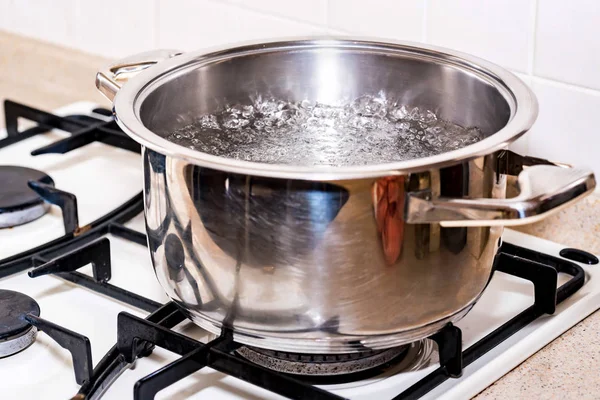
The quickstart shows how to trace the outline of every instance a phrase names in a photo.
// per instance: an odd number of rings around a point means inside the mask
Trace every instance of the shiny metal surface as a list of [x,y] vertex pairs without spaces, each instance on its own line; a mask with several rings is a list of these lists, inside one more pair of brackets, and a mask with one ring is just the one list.
[[438,222],[447,227],[456,226],[486,226],[499,225],[508,226],[532,223],[546,217],[552,212],[556,212],[578,199],[593,192],[596,184],[593,172],[587,169],[583,169],[543,165],[537,165],[526,169],[518,175],[518,185],[520,192],[516,197],[509,199],[475,199],[432,197],[432,192],[424,191],[408,194],[407,200],[406,217],[407,223],[415,223]]
[[405,224],[403,214],[404,190],[430,189],[447,196],[502,197],[505,180],[493,172],[495,154],[455,166],[401,177],[321,182],[255,177],[204,168],[173,157],[168,157],[146,148],[144,152],[146,215],[150,251],[156,274],[169,296],[179,302],[194,321],[209,331],[218,333],[223,325],[233,328],[236,340],[257,347],[305,353],[337,353],[393,347],[423,338],[440,329],[445,323],[458,320],[470,309],[489,281],[502,227],[445,228],[435,224]]
[[37,335],[37,328],[32,326],[31,328],[26,331],[14,336],[0,340],[0,358],[7,357],[17,353],[27,348],[34,342]]
[[50,203],[43,202],[21,210],[0,213],[0,229],[4,228],[8,228],[24,224],[35,220],[41,217],[47,213],[50,207]]
[[[457,321],[470,310],[490,280],[494,258],[503,226],[472,226],[481,215],[495,225],[497,218],[524,218],[533,213],[503,212],[525,205],[538,216],[588,193],[596,185],[591,174],[577,170],[543,170],[535,166],[523,170],[520,198],[506,200],[506,173],[517,174],[527,165],[508,168],[500,150],[528,129],[536,118],[537,104],[530,90],[510,73],[488,62],[447,50],[395,43],[352,40],[311,40],[247,45],[239,48],[179,55],[142,71],[118,91],[114,100],[117,120],[126,132],[143,145],[145,210],[150,252],[156,275],[170,297],[198,324],[217,335],[224,325],[233,329],[235,340],[256,347],[300,353],[343,353],[394,347],[427,337],[449,322]],[[477,144],[436,156],[390,164],[361,167],[310,168],[251,163],[206,155],[166,141],[163,136],[224,104],[241,102],[257,92],[291,100],[311,99],[325,102],[381,90],[403,102],[434,110],[439,117],[468,126],[479,126],[488,137]],[[547,177],[561,177],[548,185]]]
[[[501,67],[470,55],[442,48],[402,42],[378,42],[373,40],[352,38],[328,39],[303,39],[269,42],[254,42],[231,48],[225,47],[183,54],[164,60],[132,77],[113,98],[118,123],[133,138],[143,145],[163,154],[180,158],[201,166],[236,173],[288,179],[327,180],[379,177],[409,172],[417,172],[430,167],[440,167],[479,157],[504,148],[528,130],[537,116],[537,102],[533,93],[520,79]],[[328,103],[343,100],[347,101],[365,94],[376,94],[383,89],[388,97],[403,104],[419,106],[434,111],[438,117],[465,126],[478,126],[487,138],[468,147],[430,157],[378,165],[330,167],[319,168],[256,163],[212,156],[175,144],[163,138],[170,133],[190,123],[200,115],[213,112],[226,104],[245,103],[258,94],[288,101],[299,101],[306,99]]]
[[134,55],[110,64],[98,72],[96,76],[96,86],[103,95],[112,101],[124,82],[126,82],[132,77],[144,70],[160,62],[180,54],[178,50],[155,50]]

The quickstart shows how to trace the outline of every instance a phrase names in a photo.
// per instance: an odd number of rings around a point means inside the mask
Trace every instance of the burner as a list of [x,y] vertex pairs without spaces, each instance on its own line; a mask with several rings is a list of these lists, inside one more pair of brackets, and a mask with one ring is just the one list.
[[20,225],[34,220],[40,217],[46,213],[50,206],[34,191],[28,185],[28,181],[36,181],[51,185],[54,185],[53,180],[43,172],[24,167],[0,165],[0,186],[2,189],[0,192],[0,228],[5,228]]
[[410,345],[406,345],[383,350],[368,350],[356,353],[319,355],[282,352],[245,346],[238,349],[237,352],[246,359],[258,365],[276,371],[293,375],[315,383],[329,384],[347,382],[363,379],[380,374],[386,369],[402,361],[407,355]]
[[32,344],[35,339],[37,329],[28,323],[22,316],[29,314],[36,316],[40,316],[40,309],[35,300],[28,296],[18,292],[7,290],[0,290],[0,357],[5,357],[17,353]]

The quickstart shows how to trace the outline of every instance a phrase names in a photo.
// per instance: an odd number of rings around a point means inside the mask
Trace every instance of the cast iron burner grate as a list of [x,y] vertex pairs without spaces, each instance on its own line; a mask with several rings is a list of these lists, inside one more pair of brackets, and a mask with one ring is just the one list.
[[[341,399],[337,395],[302,381],[290,375],[274,371],[248,361],[235,352],[243,346],[234,341],[232,332],[225,329],[219,337],[207,343],[201,343],[170,329],[186,318],[175,303],[161,304],[110,284],[111,270],[109,240],[103,236],[110,234],[146,246],[146,235],[122,225],[143,211],[142,192],[112,212],[84,227],[78,227],[76,200],[75,196],[57,189],[43,188],[37,191],[46,200],[61,207],[65,224],[65,235],[48,243],[0,261],[0,278],[30,269],[29,276],[34,278],[47,274],[54,274],[69,281],[151,313],[145,320],[124,312],[117,317],[117,343],[93,368],[89,341],[85,337],[30,314],[25,318],[30,324],[44,331],[72,353],[76,381],[82,385],[75,399],[98,399],[118,376],[138,358],[147,356],[158,346],[180,355],[179,359],[138,381],[134,388],[134,399],[152,399],[158,391],[206,366],[292,399]],[[534,282],[534,304],[462,352],[460,329],[450,324],[430,338],[437,343],[440,367],[394,398],[398,399],[417,399],[447,380],[461,376],[463,366],[467,366],[542,315],[553,313],[557,304],[565,300],[584,285],[584,269],[570,262],[504,242],[495,260],[494,269]],[[32,152],[37,155],[49,152],[64,153],[93,141],[99,141],[139,153],[139,146],[121,132],[113,121],[105,121],[84,116],[60,117],[6,100],[5,109],[8,138],[0,140],[0,148],[55,128],[72,132],[70,137]],[[16,129],[19,116],[39,123],[37,127],[21,132]],[[78,273],[77,269],[91,263],[93,268],[93,277]],[[573,277],[557,289],[558,273],[565,273]],[[107,110],[95,110],[102,115],[110,114]]]

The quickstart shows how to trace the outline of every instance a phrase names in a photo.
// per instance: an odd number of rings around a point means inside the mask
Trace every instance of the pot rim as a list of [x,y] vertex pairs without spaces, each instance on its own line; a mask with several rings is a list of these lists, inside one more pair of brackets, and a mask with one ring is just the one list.
[[[333,37],[302,37],[252,41],[210,48],[184,54],[162,61],[131,78],[117,93],[114,100],[113,109],[117,123],[129,136],[142,145],[164,155],[181,159],[200,166],[232,173],[286,179],[319,180],[335,180],[373,178],[394,175],[399,175],[447,166],[477,158],[505,148],[529,130],[537,117],[538,105],[535,95],[525,83],[511,72],[493,63],[468,54],[440,47],[411,42],[385,40],[385,42],[372,38],[337,36]],[[503,128],[477,143],[455,150],[432,156],[395,162],[360,166],[300,166],[262,163],[238,160],[208,154],[170,142],[145,127],[140,118],[140,109],[144,99],[164,80],[203,64],[212,63],[219,59],[284,50],[311,49],[316,48],[355,49],[407,53],[414,57],[445,63],[485,80],[499,91],[510,106],[511,113],[509,121]]]

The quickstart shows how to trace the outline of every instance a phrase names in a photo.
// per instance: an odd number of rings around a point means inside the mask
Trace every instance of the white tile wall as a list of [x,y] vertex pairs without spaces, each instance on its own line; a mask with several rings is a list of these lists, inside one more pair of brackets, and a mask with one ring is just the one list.
[[192,50],[243,40],[249,40],[270,37],[298,35],[313,35],[324,34],[328,31],[326,27],[288,20],[281,17],[243,8],[224,2],[205,0],[159,0],[158,7],[158,21],[157,25],[158,39],[157,43],[158,47]]
[[455,49],[473,54],[518,71],[527,72],[529,59],[528,55],[533,29],[531,22],[533,11],[532,6],[533,0],[430,0],[428,11],[426,33],[428,41],[434,44]]
[[321,0],[288,1],[274,0],[227,0],[223,2],[226,2],[237,5],[240,7],[262,12],[269,14],[276,15],[303,22],[313,23],[319,25],[326,25],[327,21],[327,1]]
[[329,0],[328,19],[330,27],[341,31],[368,36],[392,38],[398,40],[421,41],[424,24],[424,12],[425,2],[421,1],[405,0]]
[[600,89],[600,3],[596,0],[540,0],[538,7],[534,73],[537,75],[596,89]]
[[123,57],[137,52],[150,50],[155,48],[155,8],[147,5],[153,3],[146,0],[129,0],[119,2],[119,7],[100,6],[104,3],[87,1],[76,1],[74,28],[75,26],[75,47],[82,49],[93,49],[93,52],[113,58]]
[[533,130],[517,144],[516,149],[538,156],[592,166],[600,176],[600,131],[596,116],[600,107],[600,5],[598,0],[305,0],[120,0],[118,4],[80,0],[0,0],[0,29],[10,31],[113,58],[153,48],[164,47],[189,50],[243,40],[281,36],[338,33],[425,42],[457,49],[488,59],[512,70],[535,90],[540,102],[540,115]]
[[32,0],[0,0],[0,12],[3,16],[2,21],[3,25],[0,29],[4,29],[24,35],[34,37],[39,39],[62,44],[71,47],[75,45],[76,37],[75,26],[75,10],[76,0],[58,0],[54,1]]
[[533,88],[538,98],[540,109],[539,117],[529,134],[529,151],[531,155],[543,157],[576,165],[587,164],[595,167],[596,174],[600,173],[600,161],[600,125],[598,117],[600,108],[600,93],[584,89],[574,89],[573,87],[552,81],[533,78]]

